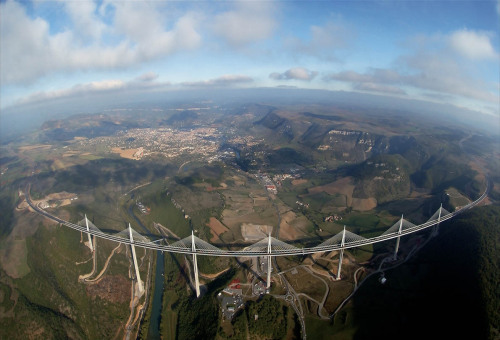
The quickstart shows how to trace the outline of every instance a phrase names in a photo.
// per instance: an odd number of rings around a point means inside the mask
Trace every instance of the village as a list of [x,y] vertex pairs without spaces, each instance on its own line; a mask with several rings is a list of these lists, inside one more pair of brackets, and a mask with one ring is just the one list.
[[[95,150],[103,147],[110,152],[119,154],[121,157],[135,160],[139,160],[149,156],[159,155],[166,158],[171,159],[188,155],[202,157],[209,163],[222,160],[228,157],[235,157],[234,151],[226,150],[220,150],[220,146],[225,139],[226,133],[215,127],[174,128],[166,127],[159,128],[149,128],[131,129],[122,131],[113,136],[98,137],[90,139],[83,139],[78,142],[78,147],[83,150]],[[246,136],[244,140],[247,145],[252,145],[258,142],[252,136]],[[235,136],[235,141],[241,141],[241,137]]]

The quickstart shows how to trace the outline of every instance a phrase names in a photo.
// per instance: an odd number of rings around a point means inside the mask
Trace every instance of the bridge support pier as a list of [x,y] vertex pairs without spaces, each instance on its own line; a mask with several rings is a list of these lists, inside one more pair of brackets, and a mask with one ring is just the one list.
[[135,268],[136,277],[139,290],[140,294],[144,292],[144,289],[141,278],[140,279],[140,274],[137,261],[134,243],[132,232],[132,229],[129,222],[129,232],[131,244],[131,248],[134,266]]
[[198,298],[200,295],[199,275],[197,263],[196,247],[195,244],[194,233],[192,230],[192,241],[193,261],[194,273],[195,283],[196,297]]
[[400,236],[402,231],[403,219],[403,214],[400,221],[399,231],[398,229],[398,235],[396,243],[395,251],[394,253],[393,260],[396,261],[397,259],[397,254],[399,249],[400,241]]
[[442,202],[439,209],[438,218],[438,222],[437,224],[433,226],[433,233],[432,231],[433,236],[437,236],[439,231],[439,227],[441,218],[442,208]]
[[88,221],[86,214],[85,213],[85,218],[87,233],[89,242],[89,246],[92,253],[94,251],[94,247],[93,246],[91,234],[90,235]]
[[341,246],[342,247],[340,251],[339,262],[337,274],[336,280],[341,280],[341,269],[343,258],[344,252],[345,238],[345,231],[346,233],[345,226],[344,227],[343,233],[342,237]]
[[[266,287],[268,291],[269,290],[271,286],[271,277],[272,261],[272,257],[269,255],[267,257],[267,283]],[[272,254],[271,253],[271,235],[269,232],[268,245],[268,254]]]

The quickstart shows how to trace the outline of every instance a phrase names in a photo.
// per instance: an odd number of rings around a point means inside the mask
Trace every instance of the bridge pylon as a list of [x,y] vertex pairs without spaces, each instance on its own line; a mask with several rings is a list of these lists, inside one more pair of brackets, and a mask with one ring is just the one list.
[[346,228],[344,224],[343,234],[342,235],[341,245],[342,249],[340,251],[339,262],[337,275],[336,280],[340,280],[341,278],[341,269],[344,252],[345,238],[346,232]]
[[88,220],[86,214],[85,215],[85,220],[87,232],[89,242],[89,246],[92,253],[94,251],[93,242],[92,244],[92,239],[89,228]]
[[396,245],[394,253],[393,260],[396,261],[397,259],[397,254],[399,249],[401,233],[402,233],[403,221],[403,214],[400,221],[400,223],[398,231],[398,235],[396,243]]
[[138,284],[139,292],[142,294],[144,292],[144,288],[140,277],[140,274],[137,261],[134,242],[132,234],[132,229],[130,223],[129,224],[129,231],[131,246],[133,261],[136,274],[137,284]]
[[437,236],[439,231],[439,227],[441,219],[442,211],[442,203],[441,203],[438,214],[438,218],[437,219],[438,223],[437,224],[433,226],[433,233],[432,231],[433,236]]
[[192,241],[193,261],[194,273],[195,283],[196,297],[198,298],[200,295],[199,275],[198,270],[197,262],[196,247],[195,242],[194,233],[192,230],[192,238],[191,236]]
[[[271,275],[272,261],[272,257],[269,255],[267,257],[267,283],[266,287],[268,291],[269,290],[271,286]],[[272,249],[271,244],[271,233],[269,233],[268,242],[268,250],[267,248],[268,254],[272,254],[271,253]]]

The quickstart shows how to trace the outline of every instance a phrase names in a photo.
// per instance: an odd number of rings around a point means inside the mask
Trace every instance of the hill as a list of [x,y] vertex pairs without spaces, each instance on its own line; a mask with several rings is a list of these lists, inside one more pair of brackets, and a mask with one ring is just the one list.
[[271,111],[260,120],[254,123],[257,125],[260,125],[267,128],[272,130],[278,134],[284,137],[290,141],[295,137],[292,127],[292,123],[287,119],[280,116],[273,111]]

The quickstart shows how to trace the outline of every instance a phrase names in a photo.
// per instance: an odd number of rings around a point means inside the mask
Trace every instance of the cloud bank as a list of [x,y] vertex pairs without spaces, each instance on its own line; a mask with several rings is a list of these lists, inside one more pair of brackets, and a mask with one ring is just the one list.
[[244,75],[223,75],[223,76],[216,78],[204,81],[188,82],[182,82],[181,85],[191,87],[224,87],[233,85],[240,84],[250,83],[254,81],[252,78]]
[[[498,91],[494,91],[492,85],[477,77],[481,66],[479,60],[494,61],[498,60],[498,54],[495,50],[491,41],[493,34],[489,32],[482,32],[463,29],[452,32],[448,35],[420,36],[410,39],[408,53],[400,56],[394,61],[394,68],[370,68],[363,72],[348,70],[337,72],[332,72],[325,76],[322,80],[343,82],[351,84],[353,89],[364,91],[403,95],[407,93],[407,89],[411,88],[422,91],[422,96],[430,98],[452,98],[449,96],[462,97],[492,103],[499,103]],[[434,91],[434,96],[429,96],[429,91]]]
[[[0,5],[2,38],[0,56],[2,63],[0,75],[3,84],[29,83],[38,78],[54,72],[121,68],[141,63],[198,47],[201,41],[201,37],[197,30],[196,14],[190,12],[169,21],[170,29],[166,28],[165,22],[157,8],[162,3],[150,2],[146,3],[113,1],[104,2],[100,5],[91,1],[64,1],[63,10],[72,20],[73,29],[64,28],[56,33],[51,32],[54,28],[47,21],[39,17],[31,18],[20,3],[9,1]],[[113,25],[107,24],[104,17],[99,17],[96,12],[103,11],[108,7],[114,9]]]
[[76,97],[83,97],[95,95],[106,94],[121,92],[131,92],[146,91],[156,89],[162,89],[170,87],[172,83],[166,82],[156,82],[158,75],[152,72],[147,72],[131,80],[110,79],[85,83],[77,84],[69,88],[56,90],[35,92],[28,96],[17,102],[17,104],[31,104],[54,100],[75,98]]

